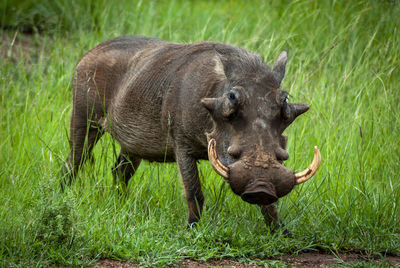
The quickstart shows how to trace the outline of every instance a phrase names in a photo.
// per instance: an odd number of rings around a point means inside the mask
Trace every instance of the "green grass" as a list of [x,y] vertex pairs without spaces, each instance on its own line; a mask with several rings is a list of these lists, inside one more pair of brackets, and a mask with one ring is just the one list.
[[[373,255],[400,254],[400,92],[400,4],[395,1],[183,1],[122,1],[113,4],[109,1],[96,1],[96,5],[88,1],[43,1],[39,4],[5,1],[0,5],[2,48],[5,52],[0,64],[0,266],[87,265],[102,258],[132,261],[145,265],[164,265],[178,262],[185,257],[200,260],[227,258],[248,262],[252,259],[265,259],[284,254],[295,254],[307,250],[322,250],[328,252],[360,252]],[[291,101],[310,103],[310,111],[298,119],[286,132],[289,138],[287,167],[297,170],[304,168],[312,159],[312,146],[319,145],[323,163],[315,177],[279,201],[279,214],[294,237],[287,238],[279,232],[272,234],[265,225],[258,208],[245,203],[232,192],[205,160],[199,166],[206,202],[201,221],[196,229],[186,230],[187,208],[176,164],[143,163],[129,185],[127,197],[119,195],[112,183],[111,169],[118,146],[107,135],[95,146],[95,163],[87,163],[74,184],[64,194],[59,191],[60,173],[69,150],[68,139],[72,100],[71,81],[75,64],[86,51],[100,42],[124,34],[140,34],[180,42],[210,40],[230,43],[260,54],[270,65],[283,49],[289,50],[288,69],[282,87],[291,94]],[[29,39],[33,53],[22,53],[28,49],[15,43],[15,50],[7,49],[15,35]],[[33,31],[31,37],[22,36],[22,30]],[[8,11],[15,7],[22,13]]]

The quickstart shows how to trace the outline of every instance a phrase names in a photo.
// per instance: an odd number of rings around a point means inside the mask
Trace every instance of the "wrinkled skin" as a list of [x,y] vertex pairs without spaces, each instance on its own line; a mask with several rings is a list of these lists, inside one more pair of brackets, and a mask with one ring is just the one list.
[[207,146],[211,138],[215,139],[217,155],[223,164],[229,167],[228,181],[234,193],[247,202],[260,205],[267,223],[278,224],[278,216],[273,203],[291,191],[295,184],[294,172],[281,164],[289,157],[286,151],[287,138],[281,134],[296,117],[308,109],[307,105],[286,103],[287,93],[279,88],[285,73],[287,54],[283,52],[271,70],[260,57],[243,49],[219,43],[206,42],[190,44],[178,44],[145,37],[122,37],[100,44],[85,55],[77,65],[74,80],[74,95],[70,138],[71,152],[68,159],[69,172],[73,177],[104,132],[108,132],[121,144],[121,151],[113,168],[114,179],[127,184],[142,160],[157,161],[176,161],[184,184],[188,206],[188,224],[199,221],[204,200],[196,164],[198,159],[207,159]]

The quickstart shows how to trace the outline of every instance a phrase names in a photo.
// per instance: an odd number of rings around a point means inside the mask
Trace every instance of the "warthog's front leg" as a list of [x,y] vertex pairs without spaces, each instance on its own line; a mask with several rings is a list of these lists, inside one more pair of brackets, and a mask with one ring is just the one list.
[[188,207],[188,221],[189,227],[194,223],[199,221],[204,201],[204,197],[202,192],[201,185],[198,174],[198,171],[196,163],[196,159],[189,154],[185,151],[177,150],[176,153],[176,159],[185,190]]
[[274,204],[269,204],[271,205],[260,205],[262,215],[264,216],[264,220],[267,226],[273,228],[271,229],[275,230],[282,225],[279,219],[278,215],[277,210]]
[[271,205],[260,205],[261,211],[264,217],[264,220],[267,226],[272,228],[272,231],[276,231],[279,228],[283,228],[283,234],[288,237],[292,237],[291,233],[286,229],[284,224],[283,224],[279,218],[277,210],[275,205],[273,204],[269,204]]

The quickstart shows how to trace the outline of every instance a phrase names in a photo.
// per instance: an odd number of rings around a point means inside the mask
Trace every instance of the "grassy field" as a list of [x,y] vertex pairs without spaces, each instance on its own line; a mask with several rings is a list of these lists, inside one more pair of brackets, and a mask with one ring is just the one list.
[[[163,265],[176,263],[185,258],[200,260],[227,258],[247,262],[270,263],[267,258],[307,251],[342,252],[359,252],[369,255],[400,255],[400,18],[400,3],[396,1],[181,1],[76,1],[72,0],[31,2],[3,0],[0,7],[1,39],[0,86],[0,266],[87,265],[104,258],[136,262],[145,265]],[[281,232],[271,233],[264,223],[258,208],[242,201],[212,169],[207,161],[200,162],[199,167],[206,199],[204,212],[197,228],[186,230],[187,207],[176,164],[143,163],[129,185],[127,196],[120,196],[113,186],[111,171],[118,145],[106,135],[95,148],[95,162],[86,164],[74,184],[63,193],[59,191],[60,173],[69,150],[68,139],[72,100],[71,81],[75,64],[88,49],[105,40],[124,34],[140,34],[180,42],[208,40],[230,43],[260,54],[271,65],[282,50],[289,50],[288,69],[282,87],[291,94],[291,102],[308,102],[312,108],[285,131],[289,138],[288,151],[291,158],[284,164],[295,170],[303,169],[311,160],[313,145],[320,146],[323,161],[319,171],[312,180],[296,188],[278,203],[279,213],[293,237],[286,237]]]

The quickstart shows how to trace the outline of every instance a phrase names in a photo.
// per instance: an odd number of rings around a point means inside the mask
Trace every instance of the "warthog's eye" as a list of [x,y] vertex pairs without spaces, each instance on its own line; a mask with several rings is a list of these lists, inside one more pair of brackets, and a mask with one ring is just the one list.
[[229,92],[226,96],[228,100],[225,103],[224,111],[224,115],[228,120],[232,120],[235,116],[237,112],[239,104],[238,98],[234,92]]
[[288,117],[287,112],[286,114],[288,105],[287,102],[288,98],[287,94],[284,98],[284,100],[281,107],[281,117],[286,120]]
[[228,98],[234,106],[237,106],[238,102],[238,100],[236,96],[233,92],[231,92],[228,94]]

